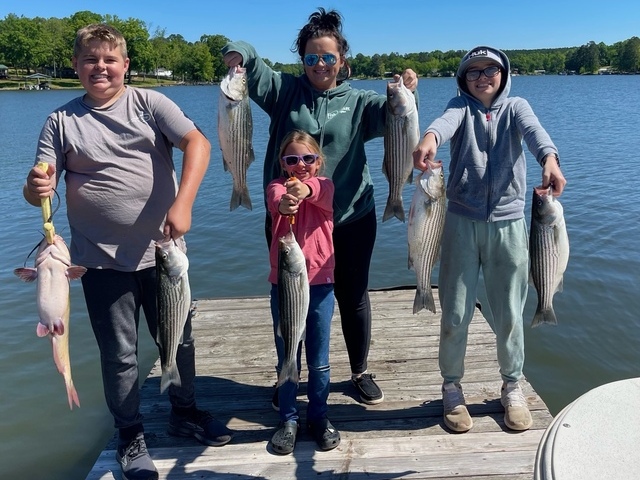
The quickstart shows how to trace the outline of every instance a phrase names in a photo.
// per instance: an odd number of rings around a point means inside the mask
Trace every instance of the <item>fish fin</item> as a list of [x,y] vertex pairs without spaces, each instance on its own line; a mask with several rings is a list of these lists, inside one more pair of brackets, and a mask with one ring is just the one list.
[[430,311],[435,314],[436,310],[435,302],[431,288],[431,286],[424,290],[417,289],[416,292],[413,305],[413,312],[414,314],[418,313],[421,309],[426,309]]
[[22,267],[14,269],[14,274],[22,280],[26,282],[34,282],[37,278],[37,271],[35,268],[27,267]]
[[223,162],[224,171],[227,172],[229,171],[228,163],[227,162],[224,158],[224,157],[223,155],[223,160],[222,164]]
[[37,326],[37,328],[36,332],[38,337],[44,337],[50,334],[51,333],[49,328],[45,325],[43,323],[39,322]]
[[163,368],[161,380],[160,393],[164,393],[165,390],[172,384],[179,387],[181,386],[181,380],[179,372],[176,365],[174,364],[168,367]]
[[542,324],[557,325],[557,320],[554,309],[552,307],[547,310],[543,310],[538,308],[535,313],[531,325],[532,329]]
[[299,382],[299,376],[297,366],[295,361],[291,361],[284,364],[282,369],[279,375],[276,387],[278,387],[285,383],[286,381],[290,381],[296,384],[300,383]]
[[78,395],[74,385],[70,377],[69,376],[68,382],[65,382],[70,410],[73,410],[74,403],[79,409],[80,404]]
[[413,184],[413,172],[412,170],[409,174],[405,183],[408,184]]
[[247,185],[240,191],[234,188],[230,202],[230,212],[236,209],[240,206],[242,206],[249,210],[252,210],[252,205]]
[[85,267],[81,266],[75,266],[75,265],[67,268],[66,273],[67,277],[71,280],[75,280],[80,278],[85,274],[87,270]]
[[402,199],[395,201],[388,201],[383,215],[382,222],[384,222],[394,216],[400,220],[400,221],[405,222],[405,216],[403,204]]
[[556,292],[562,292],[563,290],[563,278],[560,278],[558,285],[556,289]]

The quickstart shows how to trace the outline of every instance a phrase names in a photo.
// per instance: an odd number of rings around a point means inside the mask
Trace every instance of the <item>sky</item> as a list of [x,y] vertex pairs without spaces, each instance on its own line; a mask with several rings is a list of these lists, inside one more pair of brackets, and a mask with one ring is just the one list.
[[104,15],[114,15],[121,19],[135,18],[144,21],[152,36],[157,29],[164,29],[165,35],[180,34],[189,42],[197,41],[203,35],[223,35],[231,40],[243,40],[252,44],[261,56],[274,62],[295,63],[298,58],[290,51],[300,29],[319,6],[339,11],[343,17],[343,32],[350,46],[350,56],[396,53],[403,55],[409,53],[471,49],[477,45],[488,45],[505,50],[577,47],[592,41],[608,45],[640,35],[640,2],[636,0],[612,0],[608,2],[589,0],[561,0],[513,1],[493,0],[482,2],[462,0],[433,2],[428,0],[349,0],[322,2],[318,0],[156,0],[152,1],[114,0],[88,5],[86,1],[29,0],[21,2],[1,2],[0,18],[4,19],[9,14],[26,17],[63,18],[85,10]]

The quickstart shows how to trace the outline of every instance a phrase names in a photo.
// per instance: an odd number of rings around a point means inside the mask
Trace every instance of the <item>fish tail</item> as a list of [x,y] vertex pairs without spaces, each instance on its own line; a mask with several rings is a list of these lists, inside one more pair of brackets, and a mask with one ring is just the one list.
[[231,198],[230,203],[230,212],[241,206],[249,210],[252,210],[252,204],[249,193],[248,186],[245,185],[240,191],[234,187]]
[[279,387],[287,381],[291,381],[297,384],[299,381],[299,376],[297,366],[295,361],[289,361],[284,364],[282,369],[279,375],[276,387]]
[[534,315],[531,325],[532,328],[536,327],[542,324],[546,324],[557,325],[557,320],[554,309],[552,307],[543,311],[539,306]]
[[70,376],[67,378],[65,378],[65,381],[68,399],[70,410],[73,410],[74,403],[77,407],[80,407],[80,404],[78,395],[72,380]]
[[384,222],[394,216],[400,220],[400,221],[405,222],[405,214],[402,199],[394,200],[389,199],[386,205],[382,220]]
[[163,368],[161,380],[160,393],[164,393],[165,390],[172,384],[178,387],[182,386],[181,385],[181,380],[179,372],[176,365],[174,363],[173,365]]
[[432,291],[430,287],[423,290],[417,289],[416,292],[413,305],[413,311],[414,315],[423,309],[427,309],[433,313],[436,313],[436,309],[435,302]]

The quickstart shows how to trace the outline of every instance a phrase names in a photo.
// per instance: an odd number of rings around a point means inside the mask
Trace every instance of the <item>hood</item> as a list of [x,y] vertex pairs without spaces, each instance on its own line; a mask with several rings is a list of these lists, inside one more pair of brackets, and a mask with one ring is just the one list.
[[510,72],[510,61],[506,54],[500,50],[489,46],[480,45],[472,49],[464,55],[457,71],[456,78],[459,90],[466,95],[471,96],[468,91],[464,74],[469,67],[474,63],[483,60],[490,60],[500,65],[503,70],[502,81],[495,100],[508,95],[510,88],[511,81]]

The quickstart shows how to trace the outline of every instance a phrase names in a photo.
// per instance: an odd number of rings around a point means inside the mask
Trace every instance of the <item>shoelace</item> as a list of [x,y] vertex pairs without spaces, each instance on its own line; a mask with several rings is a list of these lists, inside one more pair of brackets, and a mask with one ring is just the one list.
[[137,438],[131,442],[123,454],[130,459],[134,459],[141,455],[147,454],[146,445],[141,438]]
[[504,400],[503,403],[507,406],[517,407],[526,406],[527,402],[519,384],[508,383],[505,388],[506,394],[503,395]]
[[443,389],[443,399],[444,407],[445,411],[449,412],[453,410],[457,407],[461,405],[465,405],[465,401],[460,389],[454,386],[454,389]]

